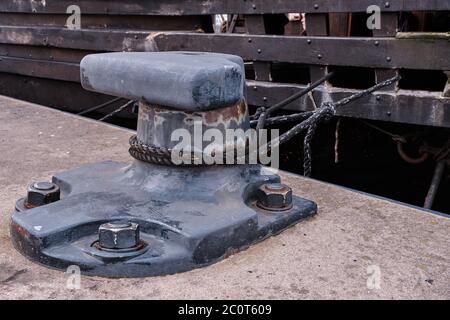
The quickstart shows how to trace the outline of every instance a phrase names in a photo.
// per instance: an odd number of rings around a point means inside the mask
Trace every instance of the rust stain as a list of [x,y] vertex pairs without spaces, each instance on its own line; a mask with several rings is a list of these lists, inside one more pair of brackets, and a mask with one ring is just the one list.
[[22,237],[20,238],[24,238],[28,239],[29,238],[29,234],[24,228],[19,225],[15,224],[17,223],[12,222],[11,224],[11,228],[13,232],[20,235]]
[[222,124],[228,127],[231,122],[234,122],[238,125],[244,123],[248,117],[248,109],[245,100],[242,100],[231,106],[214,110],[198,112],[200,111],[191,111],[193,112],[169,109],[156,105],[151,105],[141,102],[140,105],[140,110],[139,117],[148,120],[149,116],[148,113],[150,112],[155,115],[166,116],[172,114],[182,114],[186,122],[191,122],[195,120],[201,121],[204,125],[215,126]]
[[246,115],[247,111],[247,107],[244,100],[241,100],[238,104],[225,108],[223,108],[207,112],[204,113],[204,118],[206,123],[227,122],[231,120],[236,120],[239,124]]

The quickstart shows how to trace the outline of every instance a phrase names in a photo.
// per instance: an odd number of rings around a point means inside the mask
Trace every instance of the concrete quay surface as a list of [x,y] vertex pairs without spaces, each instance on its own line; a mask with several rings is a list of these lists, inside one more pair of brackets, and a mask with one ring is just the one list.
[[75,116],[48,108],[0,96],[0,299],[413,299],[450,299],[450,219],[421,210],[325,183],[286,173],[281,173],[283,181],[291,186],[296,194],[317,202],[319,209],[317,216],[211,266],[176,275],[138,279],[108,279],[82,276],[80,289],[68,289],[67,276],[64,272],[52,270],[29,261],[13,249],[9,237],[9,221],[16,199],[22,197],[29,183],[36,180],[48,180],[55,173],[89,163],[110,160],[126,162],[132,161],[127,151],[131,131]]

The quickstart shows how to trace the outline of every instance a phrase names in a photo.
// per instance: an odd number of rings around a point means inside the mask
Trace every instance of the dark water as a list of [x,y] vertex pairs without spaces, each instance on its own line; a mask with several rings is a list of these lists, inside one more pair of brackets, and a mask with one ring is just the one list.
[[[312,165],[312,177],[321,180],[418,206],[422,207],[431,181],[436,163],[432,157],[422,164],[415,165],[405,162],[398,154],[395,143],[391,137],[378,131],[355,119],[342,118],[339,133],[339,162],[335,164],[335,138],[336,120],[320,126],[312,145],[313,158]],[[432,128],[376,122],[371,123],[391,132],[405,134],[423,132],[428,144],[442,146],[450,135],[446,129]],[[281,169],[301,174],[303,173],[303,135],[281,148]],[[432,209],[445,213],[450,214],[450,194],[449,171],[448,168],[445,172]],[[419,143],[410,142],[406,148],[411,156],[417,156]]]

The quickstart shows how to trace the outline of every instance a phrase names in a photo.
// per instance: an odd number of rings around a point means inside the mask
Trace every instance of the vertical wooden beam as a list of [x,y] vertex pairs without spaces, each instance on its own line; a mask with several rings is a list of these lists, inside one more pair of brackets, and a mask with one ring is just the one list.
[[288,17],[289,22],[285,25],[284,30],[284,35],[287,36],[301,36],[304,31],[302,21],[302,14],[300,13],[290,13],[289,12]]
[[310,13],[306,14],[306,26],[307,34],[310,36],[328,36],[328,25],[327,14],[325,13],[313,14],[308,14]]
[[398,13],[396,12],[385,12],[381,14],[381,29],[374,29],[373,32],[373,36],[376,37],[395,37],[398,31]]
[[335,37],[345,37],[350,36],[349,20],[350,13],[330,13],[329,16],[329,35]]
[[426,12],[422,12],[418,11],[420,12],[412,12],[412,13],[418,20],[418,32],[422,32],[426,29],[425,28]]
[[[328,36],[328,21],[326,13],[316,14],[306,14],[306,31],[308,36]],[[310,66],[310,77],[311,83],[315,82],[324,76],[328,72],[328,68],[325,66]],[[321,53],[317,53],[317,58],[320,62]]]
[[[245,15],[245,22],[247,30],[247,33],[257,35],[266,34],[266,29],[264,23],[264,19],[263,15]],[[253,63],[255,74],[255,80],[260,81],[272,81],[271,74],[271,62],[262,62],[254,61]]]
[[[396,12],[381,13],[381,29],[377,29],[373,30],[373,37],[393,37],[397,34],[398,28],[398,13]],[[398,70],[392,69],[376,69],[375,71],[376,83],[378,83],[398,75]],[[390,86],[386,87],[380,90],[387,91],[394,91],[398,88],[398,83],[394,83]],[[389,61],[390,57],[386,56],[386,60]],[[377,47],[375,44],[374,51]]]

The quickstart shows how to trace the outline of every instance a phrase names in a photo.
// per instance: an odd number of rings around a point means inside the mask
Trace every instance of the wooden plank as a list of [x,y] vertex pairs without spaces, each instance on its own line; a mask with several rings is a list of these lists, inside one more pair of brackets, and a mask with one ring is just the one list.
[[[438,70],[450,70],[450,43],[446,40],[435,40],[431,42],[427,40],[419,39],[369,38],[307,37],[298,37],[263,35],[254,35],[250,44],[248,40],[248,35],[244,35],[176,33],[160,33],[153,37],[160,51],[179,50],[206,51],[227,53],[239,55],[247,60],[272,61],[320,65],[355,66],[393,69],[400,68]],[[417,58],[420,53],[420,59]]]
[[[86,15],[81,16],[81,27],[84,29],[90,28],[111,29],[154,30],[160,31],[161,30],[195,30],[201,27],[203,16],[184,16],[180,17],[168,16],[153,16],[151,17],[139,15]],[[34,14],[10,13],[0,12],[0,23],[4,26],[16,26],[57,27],[64,28],[67,22],[68,14]]]
[[396,12],[382,12],[381,15],[380,29],[374,29],[373,32],[373,36],[376,37],[395,37],[398,31],[398,13]]
[[344,12],[365,12],[369,5],[378,5],[384,11],[432,11],[450,10],[450,2],[442,0],[392,0],[388,1],[382,0],[314,0],[286,0],[282,1],[264,0],[240,1],[206,0],[155,0],[151,1],[145,0],[123,0],[119,1],[103,0],[79,0],[75,2],[71,0],[48,0],[44,1],[28,0],[16,0],[12,1],[0,1],[0,12],[46,13],[65,13],[69,6],[75,4],[79,5],[83,14],[116,14],[127,15],[131,14],[142,15],[172,15],[176,16],[185,15],[233,14],[237,13],[244,14],[280,13],[298,12],[313,13]]
[[[264,17],[261,15],[245,15],[245,22],[247,30],[247,33],[261,35],[266,33],[266,30],[264,21]],[[271,81],[271,62],[262,62],[254,61],[253,64],[255,75],[255,80],[266,81]]]
[[[328,14],[324,13],[320,13],[316,14],[305,14],[306,22],[306,32],[308,36],[328,36]],[[312,83],[317,81],[328,73],[328,68],[325,66],[310,66],[310,82]],[[317,57],[321,56],[321,53],[318,53]]]
[[[389,92],[379,91],[357,101],[341,107],[337,111],[337,115],[350,117],[404,123],[444,127],[450,127],[450,99],[442,99],[440,92],[434,92],[430,93],[405,90],[400,90],[394,95]],[[265,96],[269,105],[272,105],[305,88],[307,86],[282,84],[254,81],[247,81],[247,102],[251,105],[261,106],[261,97]],[[320,104],[324,99],[333,101],[337,101],[356,92],[356,90],[318,87],[315,91],[316,103]],[[303,98],[293,102],[286,107],[286,110],[299,111],[311,110],[312,107],[309,100],[304,97]]]
[[[247,83],[246,97],[248,105],[258,106],[258,107],[266,105],[271,106],[291,96],[306,86],[289,84],[258,81],[248,80]],[[284,110],[303,111],[309,111],[314,109],[310,98],[306,95],[290,103],[283,108]]]
[[350,36],[350,24],[349,26],[350,18],[350,14],[348,13],[330,13],[329,16],[329,35],[332,36],[339,37],[343,37]]
[[28,46],[20,45],[4,44],[0,44],[0,56],[11,57],[25,58],[39,60],[55,61],[64,62],[70,62],[78,64],[85,55],[92,53],[91,51],[86,51],[70,49],[65,49],[49,47]]
[[306,21],[306,31],[308,36],[328,36],[328,30],[327,26],[328,22],[327,17],[329,16],[326,14],[307,14],[305,15]]
[[271,63],[269,62],[263,62],[253,61],[253,66],[255,74],[255,80],[264,81],[270,81],[272,80],[271,73]]
[[80,69],[78,64],[62,62],[55,62],[40,60],[28,59],[13,57],[4,57],[0,57],[0,72],[12,73],[16,74],[53,79],[67,81],[80,82]]
[[[26,76],[16,74],[0,73],[0,95],[4,95],[36,103],[71,112],[79,112],[93,106],[95,106],[111,100],[113,97],[84,90],[79,83]],[[108,113],[117,108],[117,104],[99,111],[103,113]]]
[[[381,13],[381,29],[373,29],[373,36],[378,37],[395,37],[398,31],[398,13],[394,12],[390,12],[386,13]],[[398,75],[398,70],[386,69],[376,69],[375,72],[376,83],[378,83]],[[389,86],[382,89],[382,90],[387,91],[394,91],[398,88],[398,83],[394,83]]]
[[229,33],[234,33],[237,21],[239,17],[239,15],[237,14],[233,14],[230,22],[228,23],[226,32]]
[[105,51],[147,51],[152,48],[146,47],[146,39],[151,33],[143,31],[105,30],[89,30],[85,29],[79,30],[69,30],[64,28],[20,27],[14,27],[2,26],[0,34],[0,43],[52,47],[76,49],[82,50]]

